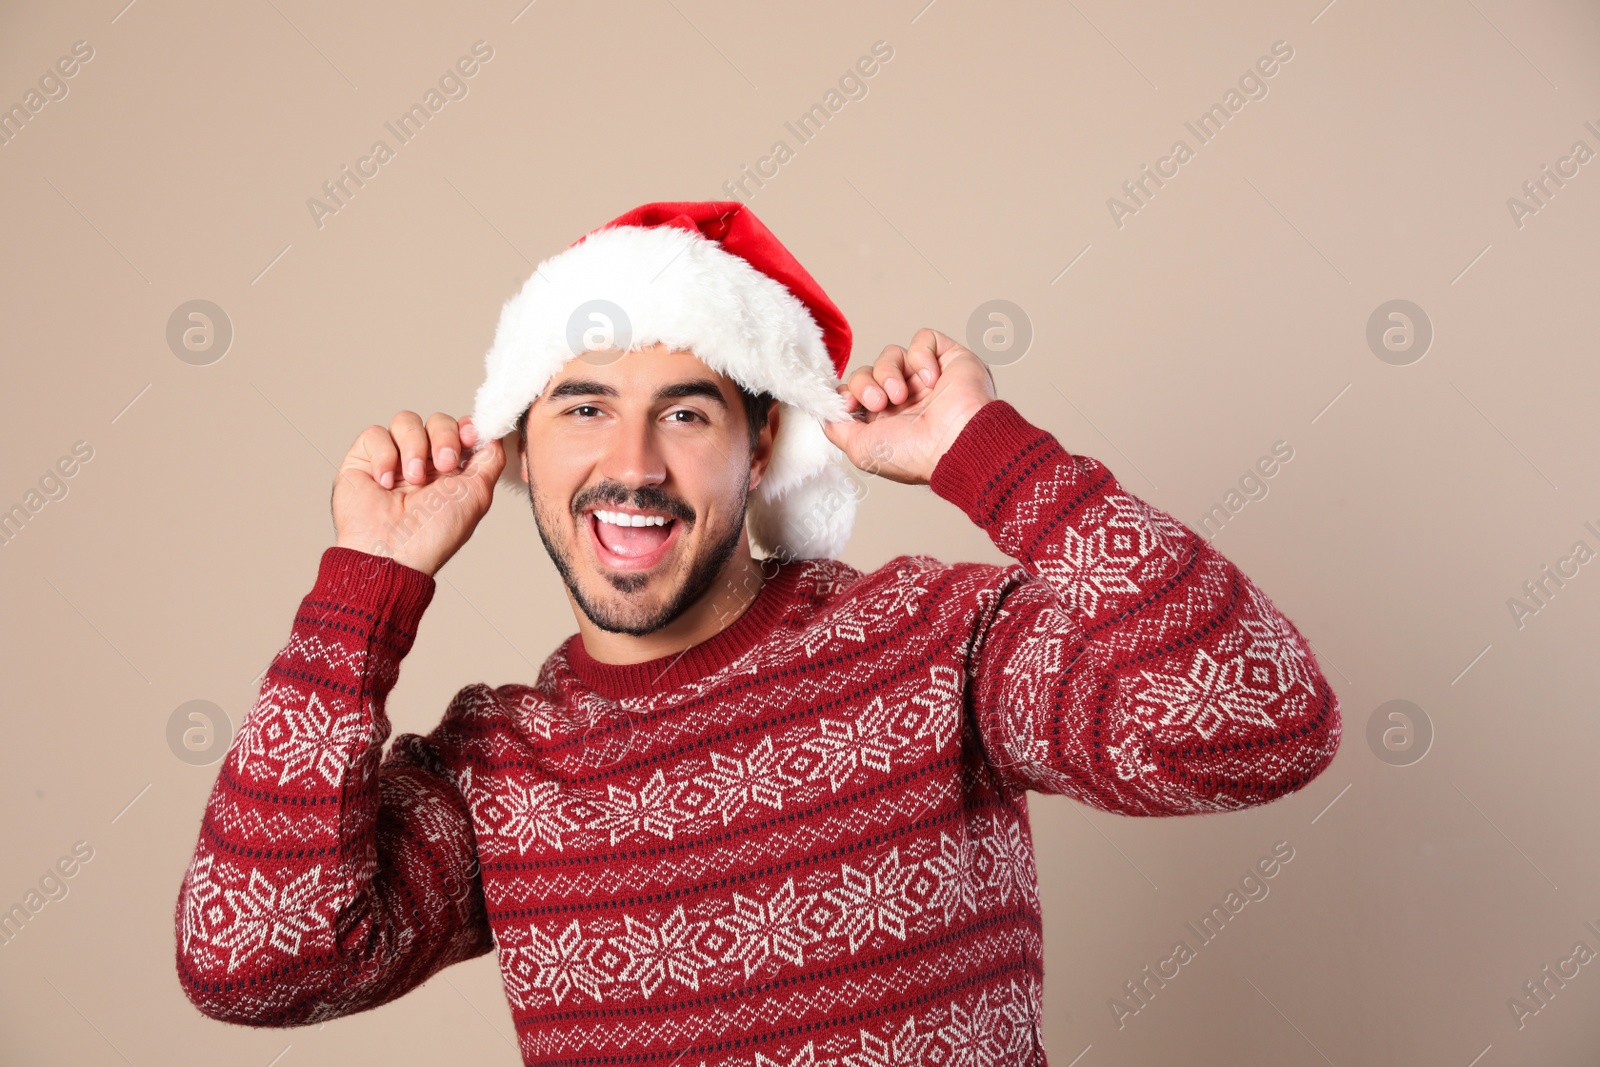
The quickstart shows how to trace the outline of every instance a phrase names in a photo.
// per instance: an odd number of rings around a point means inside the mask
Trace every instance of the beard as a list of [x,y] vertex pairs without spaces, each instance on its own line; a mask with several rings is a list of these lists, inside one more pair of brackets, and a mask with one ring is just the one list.
[[[747,473],[725,528],[709,530],[696,554],[672,574],[611,574],[603,577],[615,591],[623,595],[623,604],[606,604],[581,585],[574,563],[578,545],[561,546],[552,534],[559,526],[546,512],[536,487],[530,483],[530,502],[539,537],[573,599],[586,616],[601,631],[637,636],[651,634],[671,624],[706,593],[737,549],[743,529],[749,488]],[[580,538],[588,519],[584,511],[592,504],[609,504],[663,512],[692,530],[697,520],[694,511],[687,504],[650,485],[631,491],[617,482],[603,482],[576,495],[569,508]],[[633,601],[633,596],[654,581],[671,583],[678,574],[677,584],[653,607]]]

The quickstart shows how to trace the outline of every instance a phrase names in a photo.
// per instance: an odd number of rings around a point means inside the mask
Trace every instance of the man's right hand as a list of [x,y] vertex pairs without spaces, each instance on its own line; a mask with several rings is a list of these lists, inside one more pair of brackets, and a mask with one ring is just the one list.
[[387,428],[373,424],[359,436],[342,462],[334,484],[331,504],[338,546],[384,556],[432,576],[467,541],[492,502],[495,483],[506,461],[500,440],[481,441],[472,421],[435,413],[424,422],[415,412],[401,411]]

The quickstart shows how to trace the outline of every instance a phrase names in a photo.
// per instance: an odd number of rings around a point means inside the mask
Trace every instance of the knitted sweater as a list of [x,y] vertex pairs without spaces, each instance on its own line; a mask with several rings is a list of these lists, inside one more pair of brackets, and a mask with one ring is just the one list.
[[1229,811],[1265,803],[1304,786],[1333,759],[1342,732],[1337,700],[1300,632],[1243,573],[1185,526],[1130,494],[1099,461],[1076,455],[998,400],[978,412],[937,466],[930,486],[984,529],[1016,565],[951,564],[905,555],[867,574],[831,559],[776,563],[750,608],[714,637],[673,658],[622,666],[596,662],[575,635],[548,657],[535,683],[462,688],[432,733],[388,738],[385,702],[435,586],[430,576],[367,553],[331,548],[251,711],[223,761],[176,908],[178,975],[191,1002],[213,1018],[267,1027],[312,1023],[390,1002],[449,964],[495,950],[526,1064],[769,1067],[1045,1064],[1040,1038],[1041,922],[1025,791],[1065,794],[1104,811],[1150,816]]

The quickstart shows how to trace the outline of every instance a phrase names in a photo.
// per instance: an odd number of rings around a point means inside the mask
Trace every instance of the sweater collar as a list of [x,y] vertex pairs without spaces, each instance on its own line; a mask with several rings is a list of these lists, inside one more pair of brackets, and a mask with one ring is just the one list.
[[775,575],[765,579],[753,603],[732,624],[706,640],[677,654],[631,664],[607,664],[594,659],[585,649],[581,634],[574,634],[561,646],[572,674],[582,684],[605,698],[619,699],[663,693],[711,675],[753,647],[774,628],[795,600],[804,560],[779,564]]

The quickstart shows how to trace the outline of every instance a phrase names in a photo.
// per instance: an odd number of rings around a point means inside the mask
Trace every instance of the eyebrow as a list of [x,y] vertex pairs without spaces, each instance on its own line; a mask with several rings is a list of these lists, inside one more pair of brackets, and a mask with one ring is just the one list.
[[[727,409],[728,404],[717,384],[709,379],[699,378],[670,384],[657,389],[653,397],[656,401],[699,397],[714,401]],[[601,396],[615,398],[621,395],[615,387],[590,379],[570,379],[553,386],[546,400],[551,402],[564,398],[592,396]]]

